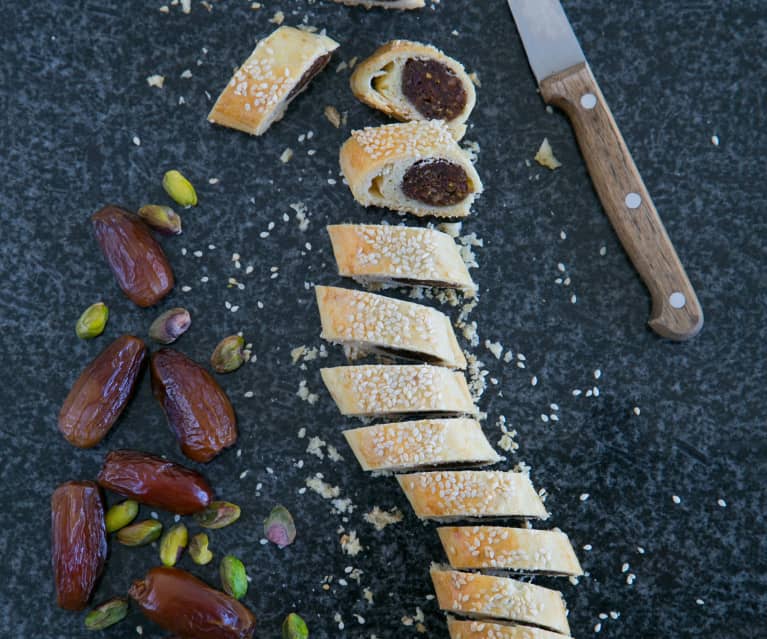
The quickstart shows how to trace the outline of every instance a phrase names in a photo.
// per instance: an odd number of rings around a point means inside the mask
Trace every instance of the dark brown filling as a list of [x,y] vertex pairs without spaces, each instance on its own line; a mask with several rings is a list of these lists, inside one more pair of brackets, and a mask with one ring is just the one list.
[[461,166],[443,159],[427,159],[416,162],[408,169],[403,177],[402,190],[406,196],[432,206],[447,206],[457,204],[466,198],[471,191],[471,184],[465,171]]
[[308,84],[314,77],[320,73],[330,60],[332,53],[327,53],[316,59],[303,75],[299,81],[289,93],[286,99],[290,100],[306,88]]
[[405,63],[402,74],[402,91],[405,96],[425,118],[451,120],[461,114],[467,102],[466,92],[460,80],[449,67],[435,60],[410,58]]

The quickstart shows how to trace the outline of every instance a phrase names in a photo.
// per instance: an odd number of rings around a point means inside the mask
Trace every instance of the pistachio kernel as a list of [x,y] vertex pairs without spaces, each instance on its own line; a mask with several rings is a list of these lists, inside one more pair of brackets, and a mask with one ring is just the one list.
[[184,308],[180,307],[175,307],[164,312],[153,321],[149,329],[149,335],[151,339],[163,344],[169,344],[173,342],[186,332],[189,328],[191,324],[191,317],[188,311]]
[[122,620],[127,616],[129,607],[127,599],[118,597],[109,600],[97,606],[88,613],[85,618],[85,625],[88,630],[103,630],[117,623]]
[[231,524],[238,520],[241,512],[239,506],[229,502],[221,501],[213,501],[203,510],[194,514],[194,520],[201,526],[205,528],[214,529],[222,528]]
[[228,373],[237,370],[244,362],[244,357],[243,350],[245,342],[244,338],[239,335],[232,335],[221,340],[214,350],[210,360],[212,368],[219,373]]
[[208,546],[209,542],[208,535],[204,533],[198,533],[191,538],[188,550],[189,554],[194,562],[199,565],[206,565],[212,560],[213,555]]
[[236,599],[241,599],[247,593],[248,585],[247,577],[244,565],[239,559],[232,555],[227,555],[222,559],[219,570],[222,586],[224,591]]
[[77,321],[75,329],[77,336],[82,339],[90,339],[99,335],[103,332],[109,317],[109,311],[107,306],[103,302],[99,302],[92,305],[85,310]]
[[188,532],[186,527],[183,523],[179,523],[170,528],[163,536],[160,542],[160,558],[163,565],[170,567],[174,566],[179,559],[188,542]]
[[129,499],[114,505],[108,509],[105,515],[105,522],[107,533],[115,532],[123,528],[132,522],[138,514],[139,508],[138,502]]
[[168,235],[178,235],[182,233],[182,223],[181,218],[172,208],[162,205],[145,205],[138,209],[138,215],[152,228],[161,233]]
[[289,545],[295,540],[296,534],[296,530],[293,518],[289,511],[282,504],[274,507],[264,523],[264,533],[266,538],[280,548],[283,548]]
[[117,533],[117,538],[120,543],[129,546],[140,546],[148,544],[158,539],[162,531],[162,526],[161,522],[154,520],[145,520],[120,529]]
[[185,207],[196,206],[198,202],[196,191],[190,182],[177,170],[170,170],[165,173],[162,181],[163,187],[168,195],[178,204]]
[[308,627],[303,619],[297,613],[289,613],[286,617],[282,625],[282,639],[307,639],[309,635]]

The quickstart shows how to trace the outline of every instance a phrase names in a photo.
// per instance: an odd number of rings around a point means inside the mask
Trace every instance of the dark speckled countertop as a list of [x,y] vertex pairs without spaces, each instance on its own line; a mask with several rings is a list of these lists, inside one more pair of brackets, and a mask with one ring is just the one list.
[[[429,41],[458,58],[482,80],[467,139],[480,144],[478,166],[487,189],[463,229],[484,239],[474,276],[483,290],[474,318],[481,337],[525,356],[524,368],[497,360],[483,346],[475,349],[493,379],[481,401],[490,440],[498,442],[500,414],[518,431],[519,448],[503,466],[528,463],[536,487],[547,489],[551,523],[570,534],[588,575],[577,585],[548,579],[566,594],[574,636],[616,637],[767,637],[765,385],[767,381],[767,225],[764,157],[767,152],[767,15],[763,1],[568,0],[568,14],[705,309],[706,324],[700,336],[685,345],[660,340],[646,328],[650,301],[601,210],[566,119],[542,104],[504,1],[444,0],[424,11],[399,14],[346,8],[325,0],[263,0],[260,12],[241,0],[160,12],[161,1],[9,2],[1,21],[0,93],[2,166],[0,189],[0,337],[4,362],[0,387],[0,552],[0,637],[85,638],[81,616],[55,608],[49,560],[49,496],[60,481],[94,477],[106,450],[136,446],[182,460],[144,377],[137,397],[106,441],[93,450],[72,449],[56,432],[56,412],[78,372],[107,342],[125,331],[143,335],[158,310],[136,308],[120,294],[94,243],[87,217],[105,203],[165,202],[159,180],[166,169],[179,168],[198,186],[200,206],[184,214],[185,234],[163,241],[179,283],[160,308],[184,304],[193,314],[193,326],[177,347],[204,362],[220,337],[242,329],[259,361],[221,380],[240,415],[241,442],[203,469],[218,493],[244,506],[241,523],[210,535],[213,552],[239,554],[253,579],[245,601],[260,617],[259,637],[276,637],[282,616],[295,609],[308,621],[312,637],[417,637],[417,629],[400,621],[422,609],[428,636],[447,637],[443,619],[430,595],[429,562],[443,558],[434,527],[417,522],[393,479],[365,476],[342,440],[343,420],[320,384],[319,364],[343,362],[336,347],[325,360],[292,365],[291,348],[321,344],[311,283],[339,284],[324,225],[332,222],[398,220],[394,215],[358,207],[338,177],[337,150],[351,129],[386,120],[354,100],[338,62],[365,55],[394,36]],[[315,24],[343,43],[332,64],[291,107],[286,118],[259,140],[211,125],[204,120],[212,101],[258,38],[275,28],[268,21],[281,8],[288,24]],[[122,592],[156,560],[155,550],[112,547],[96,601]],[[261,520],[278,501],[291,508],[299,537],[286,551],[261,544]],[[72,327],[82,309],[102,298],[113,311],[105,336],[91,342],[78,341]],[[352,501],[353,512],[339,516],[326,500],[302,487],[317,472]],[[104,637],[164,637],[163,633],[134,612]],[[372,506],[402,509],[406,519],[379,532],[363,519]],[[564,167],[553,173],[529,162],[546,135]],[[311,435],[337,447],[345,461],[322,460],[305,452]],[[356,531],[365,550],[350,558],[339,545],[340,529]],[[322,115],[327,103],[348,114],[348,124],[338,131]],[[184,559],[180,565],[217,584],[215,563],[200,569]],[[290,203],[305,203],[310,226],[301,232]],[[301,380],[320,398],[313,407],[296,396]],[[151,74],[166,76],[163,89],[147,86]],[[296,153],[286,166],[278,158],[287,146]],[[226,288],[229,276],[244,282],[244,289]],[[560,421],[541,421],[554,411]]]

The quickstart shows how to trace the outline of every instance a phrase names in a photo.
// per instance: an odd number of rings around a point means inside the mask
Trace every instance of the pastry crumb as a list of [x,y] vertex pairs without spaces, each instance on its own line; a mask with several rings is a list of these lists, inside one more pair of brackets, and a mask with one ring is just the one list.
[[363,597],[369,604],[373,604],[374,600],[374,596],[372,591],[368,588],[366,587],[363,591]]
[[363,547],[354,530],[353,530],[348,533],[341,536],[340,543],[343,551],[348,555],[353,557],[358,555],[363,549]]
[[149,76],[146,78],[147,84],[151,87],[159,88],[163,88],[165,80],[165,78],[163,75],[155,74]]
[[284,13],[281,11],[277,11],[269,20],[269,22],[277,25],[281,25],[284,21],[285,17]]
[[369,512],[364,515],[365,521],[373,525],[378,532],[390,525],[395,524],[403,520],[403,514],[399,509],[395,507],[388,511],[385,511],[376,506]]
[[326,442],[320,438],[316,436],[310,438],[306,451],[308,453],[316,456],[322,460],[325,456],[322,447],[326,445]]
[[284,164],[288,163],[292,158],[294,154],[293,150],[289,147],[284,149],[284,150],[280,156],[280,161]]
[[308,390],[306,380],[302,380],[299,384],[299,388],[296,394],[303,400],[307,402],[311,405],[315,404],[319,398],[318,394],[312,393]]
[[324,114],[326,118],[335,128],[339,128],[341,124],[341,116],[337,108],[331,105],[327,105],[324,109]]
[[314,477],[308,478],[305,482],[306,486],[321,496],[326,499],[336,499],[340,494],[340,488],[336,486],[332,486],[324,481],[322,473],[317,473]]
[[554,155],[552,148],[547,138],[545,138],[541,144],[539,149],[534,158],[537,163],[551,170],[554,170],[562,166],[561,161],[560,163]]
[[490,340],[485,340],[485,348],[493,354],[496,359],[500,359],[502,355],[503,351],[503,346],[498,342],[490,342]]

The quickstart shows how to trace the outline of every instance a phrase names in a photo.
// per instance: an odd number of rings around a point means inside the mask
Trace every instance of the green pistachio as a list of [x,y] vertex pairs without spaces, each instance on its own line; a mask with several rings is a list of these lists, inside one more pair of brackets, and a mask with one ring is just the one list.
[[103,630],[117,623],[122,620],[127,616],[129,607],[127,599],[118,597],[107,601],[96,607],[87,614],[85,618],[85,625],[88,630]]
[[183,523],[179,523],[167,530],[160,542],[160,556],[162,564],[169,567],[174,566],[179,559],[188,542],[188,532],[186,527]]
[[138,502],[131,500],[126,500],[110,507],[106,513],[105,518],[106,530],[110,533],[115,532],[123,528],[132,522],[138,514],[139,508]]
[[172,208],[162,205],[144,205],[138,211],[138,215],[152,228],[161,233],[168,235],[178,235],[182,233],[182,223],[181,218]]
[[289,545],[295,540],[296,532],[294,521],[290,513],[284,506],[279,505],[274,507],[267,518],[264,522],[264,533],[266,538],[280,548],[283,548]]
[[213,501],[203,510],[195,514],[194,518],[197,523],[204,528],[215,529],[222,528],[231,524],[238,520],[241,512],[239,507],[233,503],[222,501]]
[[189,546],[189,554],[194,562],[199,565],[206,565],[212,560],[213,556],[212,552],[208,548],[209,541],[207,533],[198,533],[192,537]]
[[99,335],[103,332],[109,316],[108,308],[102,301],[92,305],[85,310],[77,321],[75,329],[78,337],[82,339],[90,339]]
[[248,588],[248,583],[245,568],[242,562],[237,558],[232,555],[227,555],[222,560],[219,569],[222,586],[224,591],[236,599],[240,599],[245,596]]
[[243,350],[245,342],[244,338],[239,335],[232,335],[221,340],[215,349],[211,357],[211,365],[216,372],[221,373],[228,373],[237,370],[244,362],[244,357]]
[[170,170],[165,173],[162,184],[167,194],[177,203],[185,207],[196,206],[198,202],[196,191],[190,182],[177,170]]
[[120,529],[117,533],[117,538],[120,543],[129,546],[140,546],[148,544],[159,538],[162,531],[162,524],[158,521],[149,519],[142,521]]
[[282,639],[307,639],[309,635],[308,627],[303,619],[297,613],[289,613],[286,617],[282,625]]
[[188,330],[191,324],[191,317],[189,313],[185,308],[177,307],[168,310],[164,312],[153,321],[149,329],[149,337],[162,344],[169,344],[173,342]]

